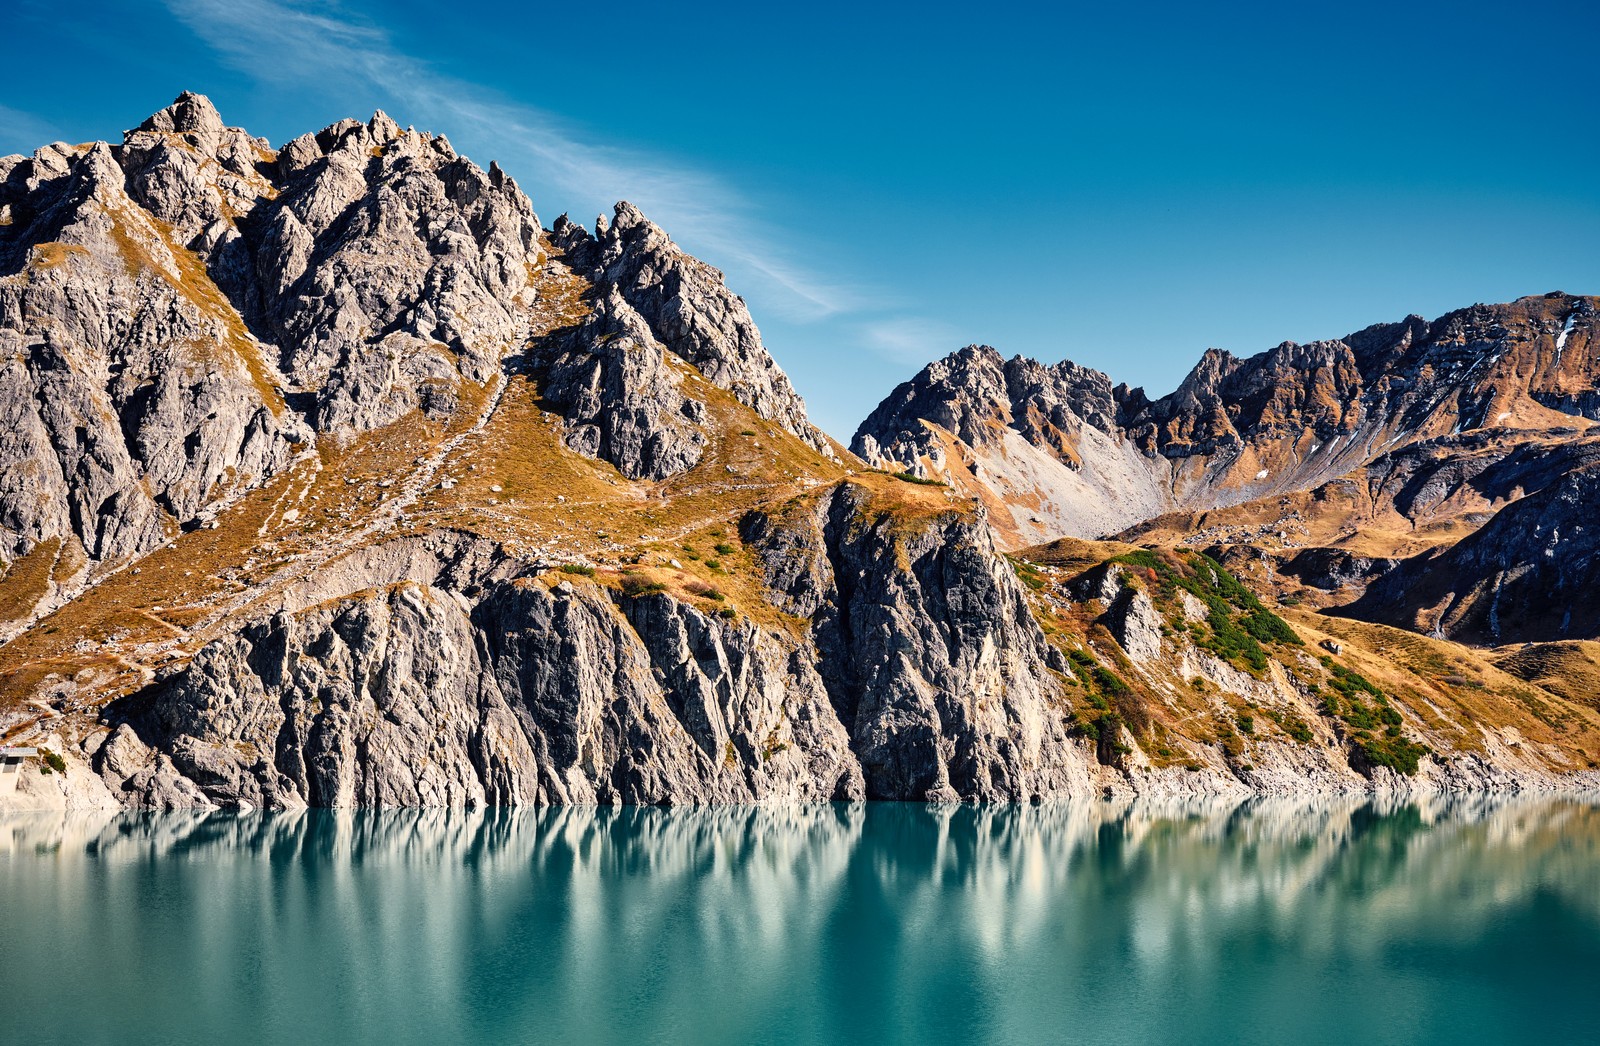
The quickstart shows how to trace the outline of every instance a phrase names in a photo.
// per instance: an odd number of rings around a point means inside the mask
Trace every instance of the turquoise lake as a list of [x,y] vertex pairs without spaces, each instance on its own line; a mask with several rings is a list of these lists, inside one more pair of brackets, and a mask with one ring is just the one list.
[[0,1041],[23,1043],[1245,1043],[1479,1043],[1600,1042],[1600,807],[1566,801],[1436,801],[1382,808],[1369,804],[922,806],[237,814],[8,815],[0,819],[0,977],[5,1003]]

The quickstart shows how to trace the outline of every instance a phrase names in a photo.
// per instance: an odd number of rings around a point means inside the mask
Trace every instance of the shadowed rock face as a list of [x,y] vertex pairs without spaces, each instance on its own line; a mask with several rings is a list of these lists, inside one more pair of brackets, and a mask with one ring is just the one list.
[[1600,607],[1592,597],[1600,580],[1600,528],[1596,525],[1594,508],[1600,495],[1600,470],[1590,467],[1559,476],[1545,487],[1508,505],[1477,531],[1446,549],[1405,560],[1366,589],[1360,600],[1338,610],[1340,614],[1394,624],[1468,642],[1492,645],[1508,642],[1541,642],[1600,636]]
[[1090,786],[1081,749],[1068,741],[1060,689],[1047,670],[1056,659],[1030,615],[1014,576],[994,547],[988,529],[951,515],[908,534],[897,533],[894,521],[877,520],[857,489],[844,485],[818,511],[779,521],[762,514],[745,519],[741,530],[762,559],[778,607],[809,620],[823,678],[863,768],[869,797],[1021,797],[1086,791]]

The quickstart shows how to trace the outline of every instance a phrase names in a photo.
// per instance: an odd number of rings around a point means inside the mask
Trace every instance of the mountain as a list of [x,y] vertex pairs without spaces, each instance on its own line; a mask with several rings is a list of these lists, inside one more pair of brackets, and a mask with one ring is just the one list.
[[[1214,491],[1241,506],[1268,487],[1240,475],[1290,454],[1300,483],[1326,482],[1353,444],[1394,435],[1367,415],[1403,401],[1427,434],[1467,400],[1423,410],[1428,393],[1390,381],[1392,356],[1439,386],[1448,332],[1413,323],[1305,352],[1283,348],[1271,368],[1213,355],[1175,398],[1154,402],[1069,363],[1047,368],[970,349],[894,400],[856,457],[815,428],[738,295],[627,202],[589,230],[562,216],[546,229],[513,179],[385,116],[343,121],[278,147],[225,124],[206,98],[188,93],[114,143],[55,144],[0,164],[0,635],[0,735],[52,753],[7,802],[171,808],[984,799],[1561,786],[1593,777],[1600,715],[1569,685],[1582,656],[1500,665],[1462,645],[1272,603],[1215,559],[1190,550],[1059,540],[1017,559],[1016,491],[987,484],[979,467],[1034,483],[1039,517],[1099,532],[1146,520]],[[1570,359],[1554,377],[1530,376],[1511,414],[1531,426],[1585,405]],[[1526,307],[1517,338],[1571,313],[1559,337],[1569,354],[1588,343],[1591,316],[1564,298]],[[1357,389],[1360,410],[1310,390],[1292,403],[1258,392],[1315,356],[1339,397]],[[1475,425],[1449,439],[1458,472],[1510,479]],[[1314,454],[1289,434],[1291,406],[1344,445]],[[1011,474],[989,463],[999,445],[1026,462]],[[1460,338],[1511,321],[1473,313]],[[926,437],[927,455],[892,457]],[[1528,460],[1527,475],[1566,468]]]
[[1057,536],[1101,536],[1207,548],[1231,566],[1263,566],[1259,580],[1284,594],[1374,620],[1482,643],[1594,637],[1585,604],[1596,548],[1573,509],[1600,450],[1595,434],[1600,378],[1595,298],[1555,293],[1453,312],[1430,323],[1417,317],[1365,329],[1338,341],[1283,345],[1246,360],[1209,350],[1175,392],[1157,401],[1067,362],[1048,367],[1020,358],[1005,362],[990,348],[967,348],[931,366],[892,393],[855,434],[854,450],[881,466],[944,479],[992,505],[1007,544],[1015,549]]
[[970,347],[931,365],[895,390],[860,426],[851,446],[869,462],[947,479],[1007,507],[1014,544],[1030,544],[1058,536],[1091,537],[1115,533],[1166,512],[1211,510],[1309,489],[1424,445],[1435,458],[1493,434],[1501,446],[1533,440],[1568,441],[1585,436],[1600,410],[1596,299],[1557,293],[1496,306],[1472,306],[1429,323],[1416,316],[1366,329],[1339,340],[1300,345],[1288,342],[1245,361],[1219,350],[1208,350],[1175,392],[1156,400],[1069,361],[1048,367],[1020,357],[1005,362],[991,347]]

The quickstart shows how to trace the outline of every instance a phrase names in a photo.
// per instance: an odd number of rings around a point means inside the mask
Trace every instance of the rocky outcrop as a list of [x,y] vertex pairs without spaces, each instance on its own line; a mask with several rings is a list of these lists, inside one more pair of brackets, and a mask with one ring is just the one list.
[[254,267],[254,308],[246,313],[281,350],[284,370],[295,383],[315,393],[309,416],[318,429],[366,429],[391,421],[415,407],[443,417],[452,412],[459,382],[485,383],[527,338],[532,270],[542,261],[538,219],[513,180],[492,164],[487,173],[454,152],[446,139],[399,128],[381,112],[365,124],[349,119],[286,144],[277,157],[278,193],[242,223]]
[[1017,798],[1087,790],[1090,784],[1075,745],[1067,736],[1066,702],[1049,669],[1053,655],[1027,609],[1018,584],[981,521],[952,512],[906,533],[894,518],[876,518],[860,489],[846,484],[814,508],[779,519],[762,514],[745,520],[741,530],[766,563],[768,583],[779,607],[810,620],[823,677],[862,764],[869,797]]
[[849,799],[1019,799],[1090,793],[1092,764],[1065,726],[1069,707],[1047,669],[1052,657],[1011,573],[978,521],[950,514],[908,531],[878,521],[862,490],[844,485],[786,519],[758,513],[744,522],[753,545],[770,563],[775,599],[811,624],[808,637],[706,614],[664,594],[621,595],[588,581],[545,582],[526,577],[466,585],[475,595],[406,580],[260,621],[203,649],[182,672],[112,706],[94,764],[123,802],[134,805],[389,806],[549,803],[696,803]]
[[582,454],[609,461],[630,479],[661,479],[688,470],[700,460],[706,439],[703,427],[707,417],[704,403],[683,393],[683,374],[674,369],[664,348],[641,317],[612,286],[594,305],[592,312],[542,365],[545,377],[544,399],[566,417],[566,445]]
[[970,346],[929,365],[913,379],[897,387],[861,425],[852,442],[852,450],[873,466],[951,481],[986,500],[1011,545],[1033,545],[1063,534],[1098,535],[1113,532],[1167,510],[1172,504],[1164,462],[1144,456],[1125,439],[1118,424],[1121,394],[1105,375],[1066,361],[1048,367],[1019,356],[1007,361],[989,346]]
[[95,561],[131,556],[153,547],[208,506],[279,470],[310,431],[287,408],[269,379],[262,346],[246,331],[236,310],[206,283],[202,266],[161,220],[134,202],[115,150],[101,143],[85,147],[53,146],[3,163],[3,201],[11,221],[0,232],[0,471],[0,562],[8,562],[47,540],[73,542]]
[[304,404],[309,421],[320,430],[362,430],[382,425],[417,407],[441,417],[451,414],[459,382],[484,383],[527,337],[532,272],[542,260],[538,219],[516,184],[494,165],[486,172],[456,154],[444,138],[400,128],[381,111],[364,124],[350,119],[293,140],[277,153],[239,129],[225,127],[208,99],[189,93],[127,135],[118,153],[132,197],[205,261],[209,274],[265,344],[291,384],[309,395]]
[[599,295],[617,294],[642,316],[658,340],[679,357],[694,365],[705,377],[768,420],[777,423],[827,457],[833,454],[831,441],[807,420],[804,404],[764,346],[758,330],[742,299],[727,289],[720,271],[682,252],[664,232],[630,203],[620,202],[609,222],[601,217],[593,234],[562,216],[553,227],[552,240],[574,268],[594,281]]

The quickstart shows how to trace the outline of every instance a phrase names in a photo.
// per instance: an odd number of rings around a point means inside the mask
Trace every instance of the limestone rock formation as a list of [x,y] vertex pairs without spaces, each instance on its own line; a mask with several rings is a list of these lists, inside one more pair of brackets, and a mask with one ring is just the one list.
[[49,146],[30,157],[0,160],[0,201],[10,221],[0,227],[0,511],[0,563],[9,563],[43,544],[99,562],[146,552],[195,519],[209,506],[281,469],[310,430],[285,404],[275,384],[268,350],[249,333],[235,308],[206,278],[204,265],[170,224],[136,204],[114,148],[101,143],[81,147]]
[[870,497],[846,484],[789,520],[753,512],[744,522],[758,552],[782,568],[799,546],[811,551],[801,574],[772,575],[788,607],[813,621],[810,640],[705,613],[663,593],[616,595],[582,579],[548,586],[524,577],[467,585],[474,597],[411,579],[278,614],[201,648],[183,672],[111,705],[95,764],[121,801],[132,805],[391,806],[545,803],[683,803],[850,799],[1020,799],[1089,794],[1093,788],[1082,746],[1068,736],[1063,698],[1045,667],[1051,656],[1012,576],[979,524],[950,515],[907,535],[869,519]]
[[720,271],[684,253],[631,203],[619,202],[611,221],[600,220],[594,235],[562,216],[553,227],[552,240],[565,251],[572,266],[593,280],[600,294],[615,292],[644,318],[657,338],[676,355],[694,365],[709,381],[727,390],[762,417],[775,422],[827,457],[833,455],[831,440],[807,420],[805,406],[788,379],[764,347],[759,332],[742,299],[727,289]]
[[682,374],[674,371],[668,350],[657,341],[649,326],[613,287],[608,287],[587,319],[542,364],[546,377],[544,399],[562,412],[568,424],[566,444],[577,452],[611,462],[628,478],[663,479],[689,469],[699,462],[706,437],[702,429],[707,417],[705,403],[684,393]]

